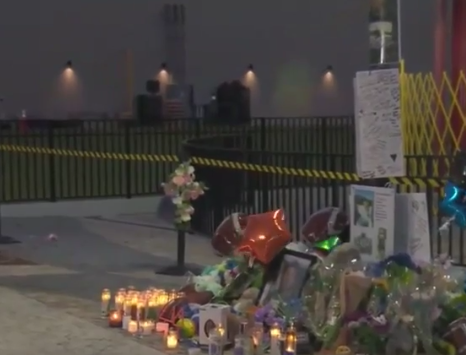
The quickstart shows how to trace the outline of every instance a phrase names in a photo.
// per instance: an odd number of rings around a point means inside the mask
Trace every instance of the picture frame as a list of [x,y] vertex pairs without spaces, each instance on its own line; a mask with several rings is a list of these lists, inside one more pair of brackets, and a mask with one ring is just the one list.
[[314,255],[300,252],[295,250],[286,249],[269,265],[268,272],[265,276],[264,285],[260,291],[257,301],[257,306],[264,306],[274,299],[279,298],[285,302],[295,299],[300,297],[304,286],[309,277],[309,269],[319,261],[318,257]]

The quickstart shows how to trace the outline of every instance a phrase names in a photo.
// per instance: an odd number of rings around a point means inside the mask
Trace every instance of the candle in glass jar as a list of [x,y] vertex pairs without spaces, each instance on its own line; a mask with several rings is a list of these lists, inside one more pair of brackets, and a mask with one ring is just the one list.
[[278,324],[276,323],[271,326],[270,331],[270,354],[273,355],[280,355],[280,346],[281,330]]
[[138,322],[133,320],[131,320],[128,325],[127,330],[130,334],[136,334],[138,331]]
[[284,345],[284,355],[294,355],[296,354],[297,342],[297,334],[296,330],[294,326],[290,326],[286,331],[285,333],[283,347]]
[[131,295],[131,303],[130,305],[131,309],[130,313],[133,320],[136,320],[137,316],[138,304],[139,297],[138,293],[134,292]]
[[102,317],[106,317],[108,316],[110,301],[111,297],[111,293],[109,289],[105,289],[102,291],[101,298],[101,311]]
[[154,331],[155,325],[153,321],[146,320],[141,323],[142,333],[144,335],[149,335],[153,333]]
[[169,330],[167,334],[165,344],[166,342],[166,348],[169,349],[176,349],[178,346],[178,335],[176,331],[174,330]]
[[110,327],[115,328],[121,328],[123,324],[122,323],[122,316],[121,311],[117,310],[111,310],[109,313],[109,319],[108,317],[109,325]]
[[115,296],[115,309],[121,311],[123,311],[123,308],[125,300],[125,295],[120,292],[118,292]]
[[145,319],[145,315],[146,299],[143,295],[140,295],[137,305],[137,319],[141,320]]
[[263,345],[263,335],[264,331],[262,323],[256,323],[252,331],[252,339],[254,347],[254,351],[255,355],[259,355],[263,353],[264,346]]
[[166,305],[169,301],[169,294],[165,291],[161,291],[158,296],[158,306],[161,307]]
[[152,296],[148,301],[147,306],[147,319],[155,320],[157,317],[157,306],[156,297]]

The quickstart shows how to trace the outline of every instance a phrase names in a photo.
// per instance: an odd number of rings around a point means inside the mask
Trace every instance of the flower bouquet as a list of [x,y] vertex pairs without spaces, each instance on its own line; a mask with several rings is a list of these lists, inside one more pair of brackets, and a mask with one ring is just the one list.
[[191,202],[204,194],[207,189],[203,183],[195,181],[195,169],[188,161],[180,164],[170,176],[167,182],[162,184],[165,194],[171,198],[175,208],[174,224],[177,229],[187,231],[190,226],[191,217],[194,213],[194,208]]

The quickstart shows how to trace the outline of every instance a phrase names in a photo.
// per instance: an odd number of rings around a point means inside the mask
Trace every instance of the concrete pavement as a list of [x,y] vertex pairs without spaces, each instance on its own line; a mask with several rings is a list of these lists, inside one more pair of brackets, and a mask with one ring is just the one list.
[[[35,353],[82,355],[110,354],[115,355],[132,353],[136,355],[159,354],[163,349],[154,337],[136,339],[117,330],[107,328],[106,323],[99,319],[99,299],[102,288],[116,289],[130,285],[143,289],[151,286],[170,289],[182,286],[186,281],[186,277],[172,277],[156,275],[153,270],[173,263],[176,249],[176,233],[167,229],[167,224],[162,230],[150,225],[142,226],[121,223],[127,218],[133,219],[137,217],[117,216],[106,221],[81,218],[53,217],[29,218],[2,218],[3,233],[20,240],[21,244],[1,246],[0,250],[35,263],[37,265],[0,265],[0,310],[2,339],[0,349],[1,355],[23,355]],[[188,259],[191,263],[202,264],[219,261],[212,253],[208,238],[189,235],[188,240]],[[54,233],[58,238],[53,242],[47,237]],[[159,227],[164,223],[158,220]],[[115,218],[119,223],[110,221]]]
[[145,343],[136,341],[129,336],[124,336],[116,330],[97,325],[82,317],[79,313],[73,315],[25,296],[17,292],[4,287],[0,287],[0,316],[2,320],[0,324],[2,337],[0,344],[0,354],[6,355],[46,354],[51,355],[124,355],[128,354],[147,355],[161,355],[162,353]]

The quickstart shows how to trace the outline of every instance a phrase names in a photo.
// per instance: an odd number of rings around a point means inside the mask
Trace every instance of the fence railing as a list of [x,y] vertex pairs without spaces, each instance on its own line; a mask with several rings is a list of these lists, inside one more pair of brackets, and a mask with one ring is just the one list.
[[[254,119],[251,124],[238,126],[211,124],[199,119],[171,120],[148,126],[142,126],[131,120],[47,121],[43,120],[19,121],[2,121],[0,127],[0,147],[1,188],[0,199],[4,202],[35,201],[43,200],[52,201],[75,198],[128,197],[157,193],[161,184],[177,164],[179,155],[183,153],[181,144],[190,138],[235,136],[241,138],[244,144],[243,150],[277,152],[277,157],[270,164],[286,163],[279,158],[280,152],[299,153],[302,158],[290,160],[290,164],[327,169],[325,156],[332,154],[346,154],[349,162],[354,148],[353,121],[351,117],[316,117],[312,118],[300,118]],[[353,166],[342,162],[335,168],[346,169]],[[228,138],[223,142],[228,149]]]

